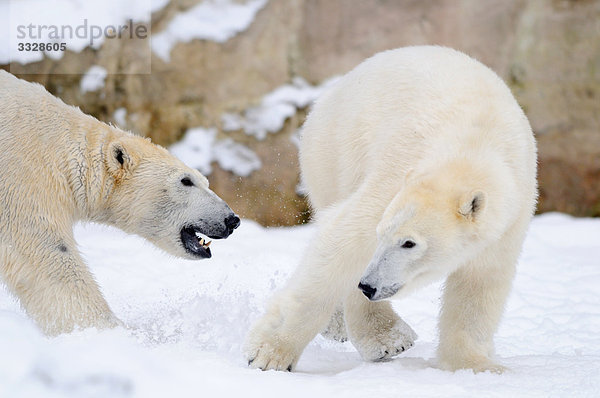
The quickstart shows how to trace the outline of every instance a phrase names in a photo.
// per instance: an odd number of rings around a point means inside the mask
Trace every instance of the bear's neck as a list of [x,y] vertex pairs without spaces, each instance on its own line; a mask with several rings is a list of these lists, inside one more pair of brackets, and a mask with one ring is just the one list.
[[100,122],[88,116],[78,125],[72,127],[69,141],[65,143],[65,159],[70,159],[64,171],[69,186],[72,192],[76,208],[74,215],[76,219],[102,222],[105,217],[103,203],[110,192],[110,181],[107,177],[104,158],[105,149],[110,136],[116,134],[111,127]]

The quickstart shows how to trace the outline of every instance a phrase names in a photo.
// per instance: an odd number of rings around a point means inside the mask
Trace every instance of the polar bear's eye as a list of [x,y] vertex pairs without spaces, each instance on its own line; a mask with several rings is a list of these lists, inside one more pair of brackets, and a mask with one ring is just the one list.
[[416,247],[416,243],[410,240],[406,240],[402,245],[401,247],[404,248],[409,249],[414,247],[415,245]]
[[194,184],[189,177],[185,177],[181,179],[181,181],[182,185],[187,186],[194,186]]

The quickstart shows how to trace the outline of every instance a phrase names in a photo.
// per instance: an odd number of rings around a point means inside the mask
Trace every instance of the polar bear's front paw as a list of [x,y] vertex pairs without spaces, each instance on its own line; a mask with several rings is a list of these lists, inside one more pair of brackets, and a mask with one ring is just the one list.
[[387,360],[411,348],[418,336],[407,323],[398,318],[393,327],[386,330],[381,330],[377,329],[373,330],[368,334],[352,342],[363,359],[370,361],[382,361]]
[[461,369],[471,369],[474,373],[487,372],[501,374],[509,369],[492,361],[492,360],[485,356],[474,355],[466,357],[461,357],[457,355],[449,359],[439,359],[440,367],[445,370],[454,371]]
[[246,358],[250,367],[265,370],[291,371],[297,362],[298,356],[291,347],[281,344],[277,344],[272,341],[265,341],[256,346],[249,348],[246,352]]
[[266,370],[291,371],[296,364],[301,353],[303,347],[298,348],[298,346],[292,337],[283,337],[280,332],[280,327],[274,325],[267,319],[258,322],[251,331],[248,336],[244,348],[244,354],[250,367]]
[[509,370],[508,368],[504,366],[490,361],[484,364],[482,364],[473,368],[473,372],[475,373],[484,372],[488,372],[497,374],[501,374]]

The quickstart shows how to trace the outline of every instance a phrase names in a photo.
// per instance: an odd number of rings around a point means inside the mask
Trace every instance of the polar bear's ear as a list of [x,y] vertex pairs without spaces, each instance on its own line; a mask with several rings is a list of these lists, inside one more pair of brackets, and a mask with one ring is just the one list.
[[108,148],[108,152],[106,156],[109,169],[113,174],[121,174],[125,171],[130,169],[131,164],[131,159],[125,147],[122,143],[118,142],[112,142]]
[[485,209],[487,198],[485,192],[479,190],[475,190],[462,195],[459,201],[459,206],[458,213],[465,218],[470,221],[477,221]]

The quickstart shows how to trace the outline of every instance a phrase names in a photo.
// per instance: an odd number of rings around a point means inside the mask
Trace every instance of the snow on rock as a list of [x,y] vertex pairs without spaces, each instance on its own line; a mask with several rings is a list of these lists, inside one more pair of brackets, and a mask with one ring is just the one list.
[[127,112],[126,108],[120,107],[115,110],[113,114],[113,120],[117,123],[119,127],[124,128],[127,124]]
[[279,87],[264,97],[258,106],[248,108],[241,114],[227,113],[222,116],[223,127],[225,131],[243,130],[246,134],[254,136],[261,141],[266,137],[267,133],[275,133],[281,130],[286,120],[297,112],[297,110],[309,106],[315,99],[319,97],[324,90],[332,85],[338,78],[336,77],[328,79],[319,86],[312,86],[300,77],[295,77],[291,84]]
[[205,0],[199,4],[188,10],[175,16],[169,23],[165,30],[152,36],[152,49],[159,57],[168,62],[172,48],[179,42],[189,42],[195,39],[203,39],[222,43],[248,28],[254,19],[257,12],[265,6],[268,0],[248,0],[242,3],[234,0]]
[[80,92],[83,93],[90,92],[94,92],[105,86],[104,85],[105,79],[107,75],[106,69],[98,65],[94,65],[88,69],[81,79],[80,84]]
[[262,164],[259,158],[253,151],[241,144],[235,142],[229,138],[221,140],[216,140],[217,129],[212,128],[194,128],[188,130],[181,141],[171,146],[168,150],[190,167],[195,168],[205,175],[210,175],[212,172],[212,162],[217,162],[222,169],[233,172],[236,175],[245,177],[250,175],[254,171],[260,168]]
[[559,214],[547,214],[535,217],[525,243],[512,292],[495,342],[498,361],[511,369],[502,375],[486,373],[474,374],[467,369],[451,373],[436,368],[434,357],[438,339],[436,327],[442,283],[433,284],[394,304],[396,311],[420,334],[415,346],[392,361],[373,363],[364,362],[349,342],[337,343],[318,336],[307,347],[294,373],[250,370],[241,354],[244,338],[251,325],[263,312],[268,299],[283,286],[316,235],[314,225],[286,228],[264,228],[246,219],[229,239],[212,242],[213,258],[199,261],[180,260],[160,252],[144,240],[112,228],[92,224],[76,226],[74,232],[81,251],[113,311],[128,327],[104,331],[90,329],[52,338],[43,337],[8,292],[0,284],[0,397],[118,397],[191,397],[198,396],[249,397],[342,397],[346,398],[451,397],[596,397],[600,388],[600,305],[600,259],[600,219],[578,219]]
[[211,164],[213,160],[212,148],[214,145],[217,130],[213,128],[193,128],[187,130],[182,140],[170,146],[169,151],[188,166],[199,170],[202,174],[207,175],[211,174],[212,170]]
[[[42,60],[44,54],[53,59],[60,59],[64,55],[64,51],[18,51],[17,43],[66,43],[66,48],[71,51],[78,52],[89,46],[93,48],[99,48],[105,40],[104,34],[99,35],[97,30],[92,33],[91,24],[103,29],[110,26],[117,28],[126,25],[126,21],[132,20],[136,22],[149,22],[151,18],[151,13],[164,7],[170,0],[88,0],[84,1],[76,0],[0,0],[0,26],[4,27],[6,34],[0,34],[0,64],[7,64],[13,62],[25,64]],[[23,32],[26,37],[19,37]],[[32,25],[31,32],[28,25]],[[126,34],[127,30],[121,30]]]
[[245,146],[235,142],[232,139],[228,138],[223,140],[217,141],[213,147],[213,154],[214,158],[222,169],[225,170],[230,171],[239,176],[245,177],[250,175],[254,171],[260,169],[262,164],[258,156],[251,150]]

